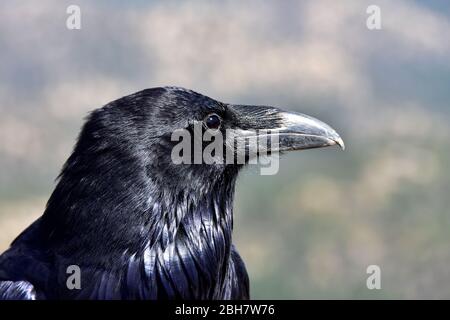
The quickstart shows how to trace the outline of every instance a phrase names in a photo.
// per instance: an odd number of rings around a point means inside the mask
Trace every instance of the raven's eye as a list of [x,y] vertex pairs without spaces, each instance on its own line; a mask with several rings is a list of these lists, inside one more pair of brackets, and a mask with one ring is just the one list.
[[216,130],[217,129],[220,127],[221,123],[221,118],[216,114],[211,114],[207,116],[204,121],[207,127],[207,128]]

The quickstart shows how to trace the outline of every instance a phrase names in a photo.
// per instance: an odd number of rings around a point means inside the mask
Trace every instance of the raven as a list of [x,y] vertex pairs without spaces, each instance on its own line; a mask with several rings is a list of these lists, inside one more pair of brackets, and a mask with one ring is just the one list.
[[[323,122],[302,114],[285,112],[275,107],[237,105],[220,102],[190,90],[177,87],[159,87],[141,91],[118,99],[90,113],[82,129],[72,153],[64,165],[43,215],[17,237],[0,257],[0,299],[249,299],[249,282],[244,263],[232,243],[234,187],[238,173],[244,165],[232,163],[198,164],[175,164],[172,160],[172,150],[177,142],[172,140],[172,133],[178,129],[193,130],[193,125],[200,123],[204,129],[213,129],[220,132],[231,129],[243,136],[251,130],[274,130],[279,136],[279,144],[270,150],[274,153],[336,145],[344,146],[343,141],[335,131]],[[79,268],[79,287],[69,287],[70,269],[74,267]],[[233,144],[233,153],[240,152]]]

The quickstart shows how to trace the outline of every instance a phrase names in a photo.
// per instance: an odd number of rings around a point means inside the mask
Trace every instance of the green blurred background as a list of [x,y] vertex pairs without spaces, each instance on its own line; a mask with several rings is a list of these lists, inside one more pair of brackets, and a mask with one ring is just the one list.
[[[341,134],[347,145],[345,152],[332,148],[287,154],[282,158],[279,173],[274,176],[260,176],[258,168],[250,167],[240,176],[236,192],[234,241],[245,261],[250,275],[252,298],[298,299],[316,298],[450,298],[450,172],[449,168],[450,106],[450,5],[448,1],[316,1],[51,1],[8,1],[0,2],[0,251],[4,250],[18,233],[41,214],[62,164],[68,156],[87,112],[121,96],[149,87],[175,85],[189,88],[226,102],[272,105],[309,114],[329,123]],[[66,9],[71,3],[81,6],[82,30],[67,30]],[[382,30],[371,31],[366,27],[367,7],[370,3],[381,7]],[[366,286],[366,267],[372,263],[381,267],[381,290],[368,290]]]

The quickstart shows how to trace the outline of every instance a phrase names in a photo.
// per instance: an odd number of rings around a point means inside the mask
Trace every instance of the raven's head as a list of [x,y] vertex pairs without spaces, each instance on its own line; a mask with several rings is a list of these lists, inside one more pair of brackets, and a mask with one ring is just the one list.
[[[145,174],[156,186],[172,191],[178,189],[206,192],[217,181],[223,179],[223,175],[235,175],[242,166],[263,153],[267,154],[337,145],[344,147],[344,143],[336,131],[326,124],[306,115],[284,111],[274,107],[262,106],[239,105],[220,102],[190,90],[174,87],[164,87],[145,90],[119,99],[93,112],[80,137],[78,154],[87,152],[91,156],[97,153],[99,159],[106,155],[113,156],[121,160],[120,167],[105,162],[97,171],[112,170],[122,170],[127,161],[135,161],[133,174]],[[135,164],[139,165],[146,170],[139,171]],[[212,162],[204,158],[211,154]],[[93,156],[89,162],[95,162]]]
[[[246,138],[277,137],[277,143],[267,142],[265,152],[274,153],[338,145],[344,147],[343,141],[331,127],[320,121],[305,115],[283,111],[277,108],[262,106],[248,106],[223,103],[189,90],[171,87],[144,90],[114,101],[91,113],[80,134],[77,145],[63,168],[58,184],[50,199],[42,220],[48,241],[61,254],[75,256],[83,260],[97,260],[104,265],[113,264],[126,252],[140,255],[145,248],[157,248],[163,254],[167,247],[176,243],[190,248],[189,254],[178,248],[180,255],[198,255],[216,258],[213,263],[223,263],[223,256],[229,253],[231,242],[232,210],[234,187],[238,170],[253,156],[245,156],[242,164],[236,160],[245,150],[249,151],[254,145]],[[186,161],[192,159],[194,163],[179,163],[174,160],[174,150],[180,143],[180,139],[174,139],[174,133],[181,131],[189,133],[193,139],[188,143],[195,149],[196,130],[216,136],[223,135],[222,150],[212,152],[213,157],[223,154],[227,158],[222,162],[207,163],[195,161],[195,150],[187,156],[185,149],[181,154]],[[203,152],[211,144],[201,138],[200,148]],[[226,138],[228,133],[233,139],[232,143]],[[212,250],[208,255],[203,250]],[[205,247],[201,242],[210,243]]]

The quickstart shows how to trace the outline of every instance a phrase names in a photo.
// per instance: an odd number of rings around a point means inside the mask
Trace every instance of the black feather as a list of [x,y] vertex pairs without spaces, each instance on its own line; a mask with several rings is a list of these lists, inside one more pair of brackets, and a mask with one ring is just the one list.
[[[90,114],[82,130],[73,152],[64,166],[55,189],[50,198],[43,216],[21,234],[0,258],[0,298],[6,299],[249,299],[248,278],[244,264],[232,244],[232,230],[234,186],[240,165],[176,165],[171,162],[170,152],[174,144],[169,137],[175,129],[188,128],[194,119],[200,121],[212,111],[231,121],[238,121],[224,104],[189,90],[167,87],[145,90],[114,101]],[[68,289],[66,285],[67,275],[66,270],[69,265],[78,265],[81,270],[81,289]]]

